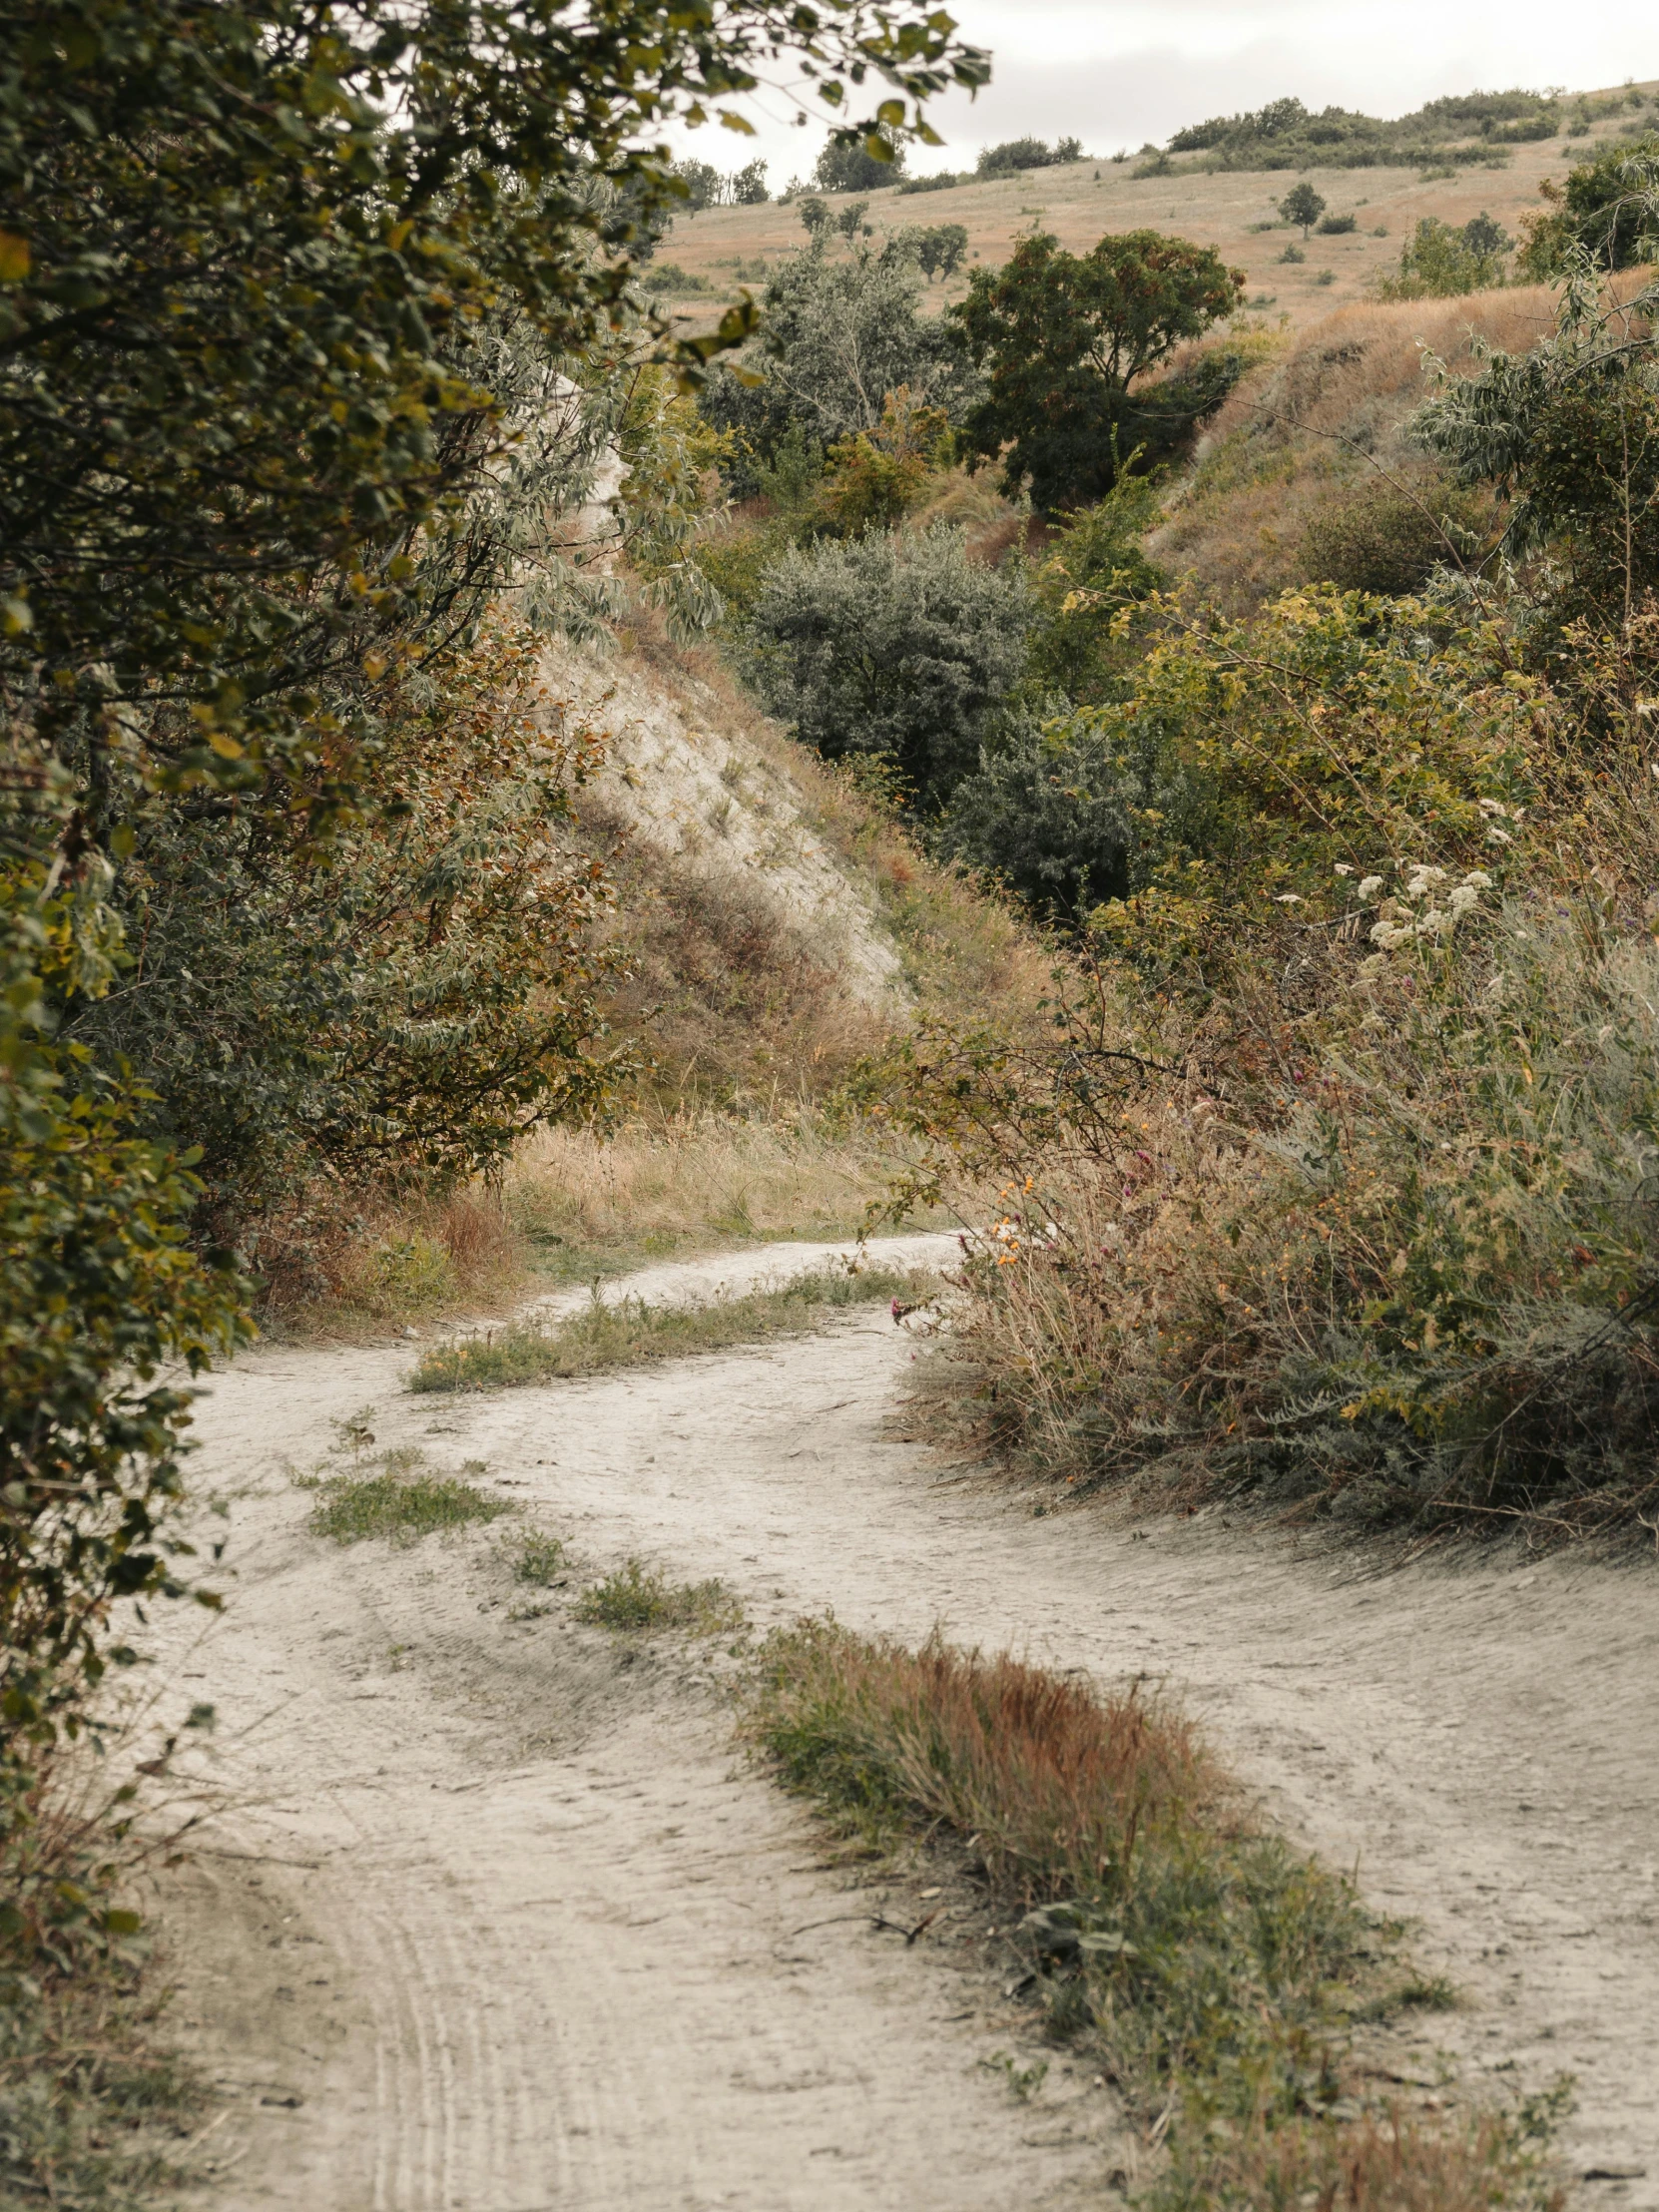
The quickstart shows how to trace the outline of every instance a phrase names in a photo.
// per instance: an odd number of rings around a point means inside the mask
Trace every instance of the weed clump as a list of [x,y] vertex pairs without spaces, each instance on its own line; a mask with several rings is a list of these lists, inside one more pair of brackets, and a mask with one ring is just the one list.
[[[319,1492],[308,1521],[312,1532],[343,1544],[378,1538],[409,1545],[430,1534],[500,1517],[516,1509],[511,1502],[486,1496],[466,1480],[419,1471],[422,1453],[406,1449],[382,1453],[378,1473],[301,1477],[299,1485]],[[468,1472],[482,1471],[480,1462],[468,1462]]]
[[711,1579],[693,1584],[672,1584],[658,1571],[647,1569],[638,1558],[629,1558],[622,1567],[584,1592],[576,1607],[577,1618],[591,1624],[636,1633],[679,1628],[710,1636],[734,1631],[744,1623],[741,1603],[720,1579]]
[[551,1587],[567,1572],[569,1562],[561,1539],[540,1534],[531,1534],[524,1539],[514,1563],[514,1573],[517,1580],[540,1587]]
[[803,1275],[784,1285],[696,1304],[656,1306],[634,1297],[608,1302],[595,1293],[589,1305],[558,1324],[523,1323],[491,1334],[432,1349],[422,1357],[407,1381],[412,1391],[435,1391],[500,1387],[569,1378],[811,1331],[838,1312],[875,1301],[914,1299],[926,1284],[912,1271],[838,1266]]

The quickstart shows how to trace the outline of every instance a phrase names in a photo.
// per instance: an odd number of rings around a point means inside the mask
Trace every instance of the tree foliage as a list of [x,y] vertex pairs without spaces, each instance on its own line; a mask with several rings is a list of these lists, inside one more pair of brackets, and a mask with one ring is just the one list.
[[879,427],[887,394],[904,385],[916,401],[959,412],[972,376],[959,330],[945,318],[924,318],[919,308],[922,281],[913,254],[899,241],[877,252],[861,247],[848,259],[830,259],[819,238],[813,248],[779,266],[762,300],[768,340],[739,358],[740,370],[761,375],[760,383],[743,383],[723,365],[713,371],[701,402],[707,421],[732,439],[726,471],[734,489],[746,496],[759,488],[759,471],[774,462],[792,434],[822,448]]
[[1390,299],[1458,296],[1504,284],[1505,259],[1514,243],[1484,211],[1461,227],[1450,226],[1433,217],[1420,218],[1403,245],[1397,273],[1379,281],[1376,294]]
[[813,174],[813,182],[823,194],[864,194],[897,186],[904,173],[905,150],[890,134],[878,132],[855,144],[832,140],[822,149]]
[[[514,750],[466,687],[486,608],[506,588],[539,619],[592,620],[604,588],[564,527],[629,423],[582,382],[584,361],[632,407],[618,349],[639,344],[629,258],[684,195],[655,136],[667,122],[701,123],[786,52],[814,72],[841,139],[902,141],[931,93],[987,74],[942,16],[866,0],[807,12],[784,0],[680,11],[620,0],[573,12],[556,0],[463,0],[441,9],[370,0],[20,0],[0,42],[0,1113],[6,1239],[0,1273],[1,1821],[21,1816],[28,1740],[74,1721],[113,1598],[174,1586],[159,1522],[176,1489],[185,1393],[153,1384],[164,1362],[196,1368],[245,1326],[235,1271],[189,1247],[210,1194],[171,1139],[199,1133],[246,1159],[236,1120],[280,1110],[302,1156],[456,1169],[496,1156],[512,1131],[581,1075],[574,1048],[590,1024],[574,937],[587,890],[555,850],[561,764]],[[672,591],[677,547],[625,493],[607,511]],[[751,326],[739,311],[677,354],[686,376]],[[141,1085],[124,1064],[129,1044],[158,1079]],[[860,86],[883,93],[864,117],[847,112]]]
[[[1468,378],[1440,374],[1439,389],[1418,417],[1419,435],[1468,485],[1489,484],[1508,507],[1502,544],[1512,559],[1551,556],[1534,587],[1547,613],[1546,634],[1559,645],[1565,628],[1579,618],[1628,631],[1647,594],[1659,589],[1659,372],[1650,331],[1659,291],[1652,283],[1622,299],[1584,247],[1578,247],[1550,339],[1522,355],[1480,347],[1481,374]],[[1659,212],[1651,192],[1644,203],[1649,221]]]
[[1576,252],[1587,255],[1596,266],[1614,271],[1652,260],[1659,231],[1654,214],[1655,189],[1659,184],[1659,132],[1649,132],[1637,140],[1610,144],[1591,161],[1573,169],[1562,187],[1547,181],[1541,189],[1548,204],[1544,212],[1521,221],[1526,238],[1518,263],[1523,275],[1546,281],[1569,272]]
[[1305,180],[1296,184],[1279,204],[1278,211],[1282,221],[1301,228],[1306,239],[1312,227],[1326,211],[1327,202],[1310,183]]
[[[967,298],[953,309],[975,359],[988,369],[988,390],[966,415],[964,433],[969,449],[987,458],[1004,457],[1004,479],[1012,490],[1029,476],[1033,502],[1049,513],[1086,504],[1108,490],[1116,477],[1121,434],[1135,411],[1129,402],[1134,381],[1236,306],[1243,293],[1243,273],[1229,270],[1214,251],[1148,231],[1104,238],[1086,257],[1071,256],[1047,233],[1024,238],[1001,271],[974,271]],[[1148,404],[1130,442],[1167,451],[1225,392],[1192,401],[1187,393],[1170,394],[1168,409]]]

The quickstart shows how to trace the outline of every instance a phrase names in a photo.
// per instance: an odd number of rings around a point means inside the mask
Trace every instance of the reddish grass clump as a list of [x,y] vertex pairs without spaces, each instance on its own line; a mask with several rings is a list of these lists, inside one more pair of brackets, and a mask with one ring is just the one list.
[[791,1715],[768,1733],[792,1780],[811,1786],[824,1759],[832,1761],[845,1803],[876,1820],[919,1816],[976,1837],[992,1877],[1030,1902],[1099,1878],[1106,1862],[1121,1869],[1139,1833],[1216,1794],[1217,1779],[1187,1720],[1133,1690],[1109,1698],[1005,1654],[990,1658],[955,1650],[935,1635],[916,1652],[829,1627],[803,1631],[778,1653],[789,1674]]

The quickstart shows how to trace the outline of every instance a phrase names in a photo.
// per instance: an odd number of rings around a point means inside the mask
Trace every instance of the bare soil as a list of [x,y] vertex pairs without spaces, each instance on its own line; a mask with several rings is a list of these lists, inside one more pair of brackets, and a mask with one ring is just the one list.
[[[1580,2103],[1563,2148],[1596,2207],[1659,2206],[1659,1571],[1496,1550],[1401,1565],[1218,1518],[1118,1526],[1096,1507],[1043,1514],[1000,1478],[943,1464],[898,1395],[914,1343],[877,1310],[801,1341],[548,1387],[435,1400],[399,1392],[412,1348],[263,1348],[214,1381],[200,1411],[196,1487],[228,1512],[224,1618],[161,1623],[163,1706],[209,1698],[221,1713],[211,1771],[229,1806],[161,1896],[181,2033],[224,2087],[209,2204],[330,2212],[663,2212],[669,2207],[943,2212],[1098,2204],[1134,2165],[1108,2094],[1060,2052],[1027,2100],[1006,2073],[1039,2062],[998,1944],[960,1897],[913,1947],[869,1919],[919,1920],[927,1869],[871,1885],[742,1756],[719,1644],[621,1639],[571,1620],[578,1587],[634,1553],[682,1578],[724,1577],[761,1627],[829,1606],[852,1626],[1006,1646],[1107,1681],[1144,1673],[1178,1689],[1287,1831],[1359,1875],[1374,1903],[1418,1922],[1417,1958],[1465,1992],[1457,2012],[1421,2016],[1400,2077],[1431,2085],[1444,2049],[1475,2092],[1507,2096],[1576,2073]],[[338,1444],[332,1425],[373,1405],[374,1449],[415,1444],[446,1473],[473,1459],[523,1513],[459,1537],[337,1548],[307,1531],[310,1495],[290,1480]],[[823,1263],[826,1247],[654,1270],[626,1286],[657,1297]],[[566,1539],[576,1564],[563,1592],[514,1582],[508,1546],[528,1526]],[[944,1246],[912,1238],[882,1248],[925,1259]]]

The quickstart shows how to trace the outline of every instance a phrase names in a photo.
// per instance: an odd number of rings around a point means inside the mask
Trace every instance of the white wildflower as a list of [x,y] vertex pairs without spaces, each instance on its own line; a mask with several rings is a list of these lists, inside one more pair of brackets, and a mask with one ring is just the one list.
[[1335,871],[1339,876],[1346,877],[1355,873],[1354,867],[1349,863],[1335,863]]
[[1426,864],[1415,864],[1410,871],[1404,889],[1404,895],[1413,899],[1423,896],[1430,888],[1446,879],[1446,871],[1442,868]]
[[1276,895],[1276,902],[1283,903],[1288,905],[1305,902],[1301,894],[1289,893]]
[[1377,895],[1382,886],[1383,878],[1379,874],[1372,874],[1363,878],[1358,886],[1358,894],[1362,900],[1369,900]]
[[1490,826],[1485,832],[1485,841],[1493,843],[1501,846],[1511,844],[1513,840],[1509,832]]
[[1445,927],[1450,917],[1438,907],[1430,907],[1421,914],[1416,925],[1417,935],[1433,934]]
[[1473,869],[1466,872],[1463,878],[1463,885],[1479,890],[1491,887],[1492,879],[1484,870]]
[[1370,933],[1371,940],[1385,950],[1389,950],[1410,939],[1413,933],[1409,926],[1401,926],[1386,920],[1380,920],[1373,927]]
[[1455,922],[1477,906],[1479,897],[1478,888],[1466,883],[1453,888],[1449,895],[1448,906],[1451,919]]

